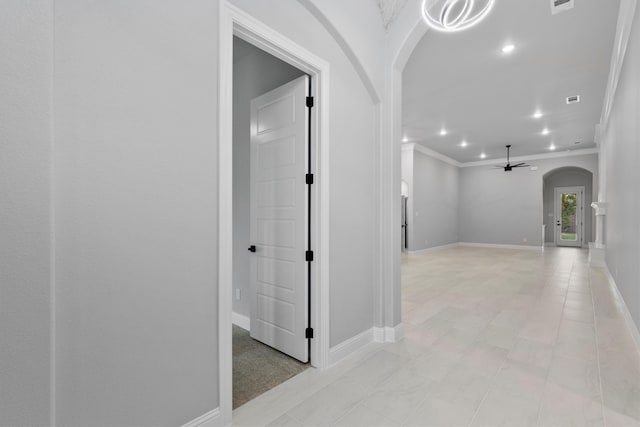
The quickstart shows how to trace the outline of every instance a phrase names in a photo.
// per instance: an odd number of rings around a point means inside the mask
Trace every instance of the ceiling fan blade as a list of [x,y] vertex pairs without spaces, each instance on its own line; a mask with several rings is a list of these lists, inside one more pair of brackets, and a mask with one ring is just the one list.
[[514,165],[510,165],[513,167],[523,167],[530,166],[524,162],[522,162]]

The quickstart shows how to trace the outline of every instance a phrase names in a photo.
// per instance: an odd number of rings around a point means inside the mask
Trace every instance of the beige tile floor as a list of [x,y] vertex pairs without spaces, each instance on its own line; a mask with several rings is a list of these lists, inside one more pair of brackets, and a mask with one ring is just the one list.
[[374,344],[326,371],[310,369],[234,411],[235,426],[525,426],[640,426],[640,357],[602,271],[588,267],[586,251],[572,248],[549,248],[544,252],[460,247],[431,253],[403,257],[402,274],[403,319],[406,337],[396,344]]

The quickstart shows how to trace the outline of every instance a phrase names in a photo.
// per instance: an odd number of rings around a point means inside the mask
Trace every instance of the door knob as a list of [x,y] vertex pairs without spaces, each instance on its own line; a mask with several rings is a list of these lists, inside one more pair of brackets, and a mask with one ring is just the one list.
[[256,246],[255,245],[251,245],[248,249],[250,252],[254,252],[255,254],[256,250]]

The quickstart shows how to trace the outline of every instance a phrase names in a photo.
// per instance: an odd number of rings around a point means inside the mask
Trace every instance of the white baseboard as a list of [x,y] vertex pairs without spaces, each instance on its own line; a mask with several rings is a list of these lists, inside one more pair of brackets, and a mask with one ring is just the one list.
[[417,250],[415,251],[408,251],[409,255],[414,255],[432,252],[439,251],[456,247],[460,246],[459,245],[459,243],[451,243],[453,244],[448,244],[429,248]]
[[604,268],[608,281],[609,285],[613,291],[613,294],[617,304],[622,310],[624,319],[631,334],[637,350],[640,352],[640,332],[632,317],[626,304],[609,269],[605,264]]
[[235,312],[232,312],[232,322],[233,324],[242,328],[248,331],[250,331],[250,318],[246,316],[239,314]]
[[371,328],[329,349],[329,367],[332,366],[349,355],[374,342],[374,330],[377,328]]
[[473,247],[489,248],[502,249],[511,249],[524,250],[541,251],[543,246],[521,245],[494,244],[479,243],[460,242],[458,246]]
[[186,423],[181,427],[219,427],[219,422],[221,418],[220,408],[216,408],[193,420]]
[[398,341],[403,338],[403,327],[402,322],[394,327],[373,327],[373,341],[382,343],[386,342],[389,343],[393,343]]

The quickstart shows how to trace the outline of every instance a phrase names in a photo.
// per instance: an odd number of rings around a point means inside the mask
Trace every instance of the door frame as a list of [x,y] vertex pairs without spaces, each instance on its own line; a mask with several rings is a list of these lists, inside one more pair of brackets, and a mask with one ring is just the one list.
[[218,89],[219,93],[218,126],[218,272],[218,330],[219,414],[222,425],[230,424],[232,417],[232,285],[233,209],[232,164],[233,154],[233,35],[248,42],[310,75],[312,80],[312,94],[315,98],[315,106],[312,110],[311,136],[312,140],[312,163],[315,182],[312,191],[312,219],[311,230],[314,255],[314,262],[312,267],[311,316],[314,337],[310,342],[310,353],[311,365],[320,369],[328,368],[329,352],[329,187],[329,64],[325,61],[232,4],[227,0],[221,0],[219,4],[219,62]]
[[579,221],[580,241],[580,245],[567,245],[567,247],[584,247],[584,200],[585,186],[567,186],[565,187],[554,187],[554,221],[553,225],[555,229],[554,232],[554,244],[557,246],[565,246],[563,245],[558,245],[559,240],[558,235],[562,231],[558,231],[557,223],[559,210],[558,203],[559,194],[565,192],[573,192],[580,193],[580,198],[579,203],[576,208],[580,210],[575,221]]

